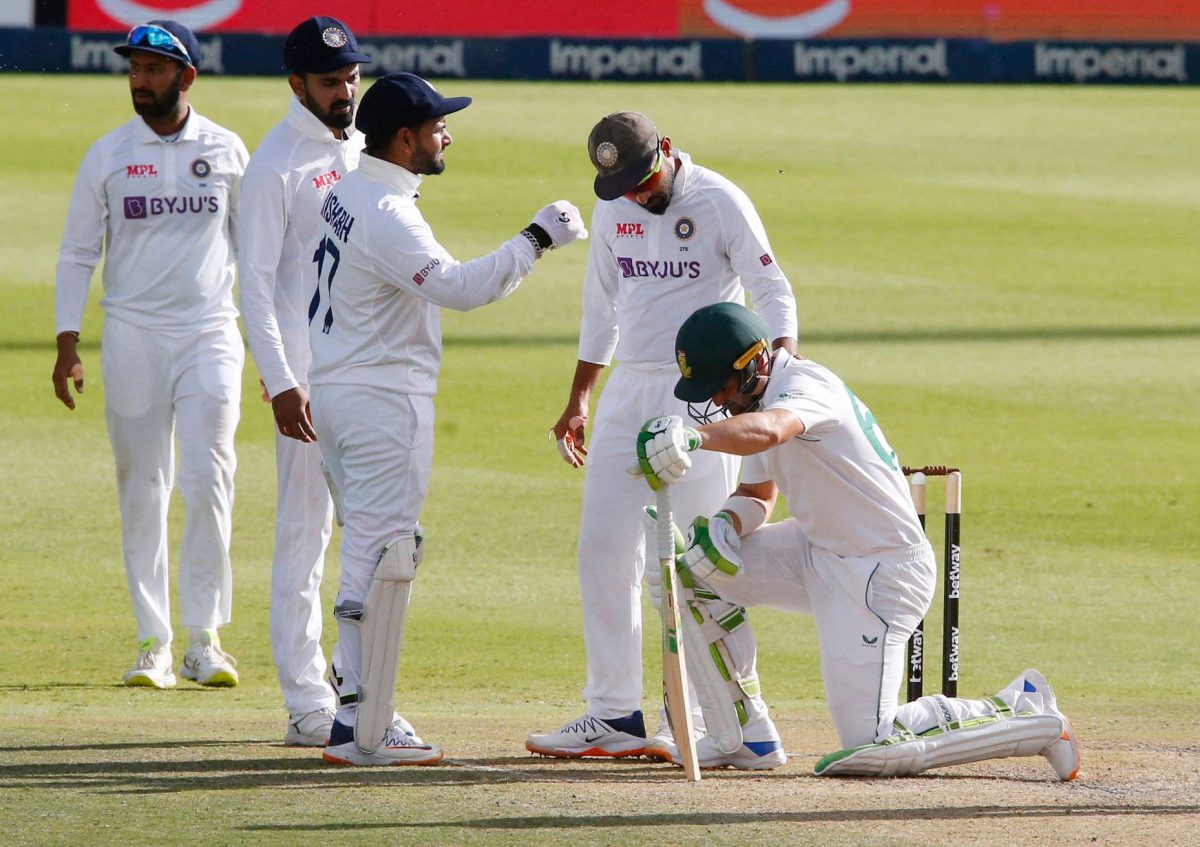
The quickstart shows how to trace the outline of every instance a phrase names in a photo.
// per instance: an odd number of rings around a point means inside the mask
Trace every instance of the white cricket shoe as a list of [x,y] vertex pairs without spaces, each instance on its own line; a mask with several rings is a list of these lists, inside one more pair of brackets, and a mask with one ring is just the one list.
[[284,746],[307,747],[324,747],[328,742],[335,714],[332,708],[327,707],[304,713],[289,713],[288,727],[283,740]]
[[[778,768],[787,762],[787,757],[778,733],[772,721],[768,717],[752,718],[743,728],[743,738],[762,740],[745,740],[741,746],[732,753],[724,753],[719,749],[715,740],[707,736],[701,738],[695,743],[699,767],[703,769],[714,769],[728,767],[744,770],[761,770]],[[647,745],[645,755],[650,758],[683,766],[682,757],[676,745],[672,742],[665,745]]]
[[125,686],[144,686],[165,689],[176,685],[176,677],[172,670],[172,657],[170,644],[160,644],[155,637],[139,642],[139,654],[135,666],[123,676]]
[[439,746],[423,742],[413,734],[404,730],[406,725],[410,731],[412,726],[402,719],[392,723],[386,731],[380,747],[371,753],[361,752],[354,740],[354,729],[335,720],[331,728],[329,743],[325,747],[323,755],[324,760],[333,764],[366,766],[375,765],[391,766],[410,765],[432,765],[442,760],[443,752]]
[[1038,714],[1052,714],[1061,720],[1063,727],[1062,735],[1038,753],[1049,762],[1060,780],[1071,781],[1077,777],[1081,762],[1080,745],[1070,722],[1057,706],[1055,694],[1044,676],[1036,670],[1028,669],[1008,687],[1019,692],[1014,707],[1016,711],[1032,711]]
[[190,642],[185,654],[180,676],[206,686],[221,687],[232,687],[238,685],[239,679],[235,666],[236,659],[221,649],[219,639],[215,629],[205,629],[201,635]]
[[603,720],[586,714],[567,724],[557,731],[543,734],[532,734],[526,739],[525,746],[530,753],[561,758],[604,757],[618,758],[642,755],[647,742],[642,712],[636,711],[622,718]]

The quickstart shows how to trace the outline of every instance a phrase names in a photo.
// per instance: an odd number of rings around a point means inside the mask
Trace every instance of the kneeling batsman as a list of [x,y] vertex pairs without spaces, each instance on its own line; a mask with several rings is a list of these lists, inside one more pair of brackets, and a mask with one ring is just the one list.
[[[688,614],[683,615],[688,664],[708,726],[721,728],[723,736],[701,738],[696,747],[701,767],[774,768],[787,761],[756,675],[756,641],[744,607],[762,604],[815,617],[827,702],[843,748],[816,763],[817,775],[904,776],[934,768],[995,758],[1042,755],[1062,780],[1075,779],[1080,761],[1078,740],[1043,675],[1028,669],[995,695],[978,700],[932,695],[898,706],[898,693],[904,674],[904,644],[931,604],[937,566],[915,512],[899,464],[873,414],[834,373],[816,363],[783,350],[771,352],[764,323],[737,303],[719,303],[699,309],[681,326],[675,343],[681,376],[674,390],[699,425],[690,427],[675,415],[648,420],[637,437],[638,468],[654,491],[676,482],[688,472],[691,452],[702,448],[745,456],[741,483],[715,515],[696,517],[688,531],[683,553],[676,562]],[[791,515],[778,523],[766,523],[782,491]],[[680,764],[678,749],[649,747],[645,754]],[[729,753],[727,726],[739,730],[743,742]]]

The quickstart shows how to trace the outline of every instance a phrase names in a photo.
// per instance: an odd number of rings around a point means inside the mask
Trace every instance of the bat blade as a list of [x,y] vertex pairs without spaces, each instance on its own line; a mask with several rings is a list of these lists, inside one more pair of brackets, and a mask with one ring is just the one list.
[[662,617],[663,651],[663,692],[665,709],[687,778],[694,782],[701,780],[693,727],[692,710],[679,605],[679,588],[675,570],[675,547],[672,529],[672,515],[668,488],[664,486],[657,494],[657,547],[663,587]]

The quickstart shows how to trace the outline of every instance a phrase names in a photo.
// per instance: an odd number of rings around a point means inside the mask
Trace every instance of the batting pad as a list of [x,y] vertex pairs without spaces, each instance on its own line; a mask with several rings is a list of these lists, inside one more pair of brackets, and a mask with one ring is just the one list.
[[813,770],[818,775],[887,776],[911,776],[932,768],[973,762],[987,759],[1037,755],[1060,737],[1063,732],[1063,721],[1055,715],[1022,714],[1015,717],[992,716],[974,719],[946,729],[936,728],[916,737],[910,733],[895,735],[879,743],[839,751],[822,758]]
[[394,696],[411,584],[416,574],[417,544],[414,536],[402,536],[387,544],[379,559],[365,603],[361,623],[363,663],[354,736],[356,745],[364,754],[376,751],[394,717]]

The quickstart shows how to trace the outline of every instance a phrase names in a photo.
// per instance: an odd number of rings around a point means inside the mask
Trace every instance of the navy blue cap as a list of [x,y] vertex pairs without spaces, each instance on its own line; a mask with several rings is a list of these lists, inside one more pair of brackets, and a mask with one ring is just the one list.
[[189,28],[173,20],[161,19],[151,21],[135,27],[128,33],[126,43],[113,48],[117,54],[127,57],[135,50],[149,52],[168,57],[189,66],[196,67],[200,58],[200,44]]
[[470,97],[444,97],[427,81],[411,73],[405,72],[394,72],[381,77],[371,86],[361,100],[355,122],[358,129],[367,134],[380,135],[393,132],[401,127],[413,127],[431,119],[444,116],[464,109],[473,101]]
[[314,16],[297,25],[289,34],[284,47],[284,66],[291,70],[302,73],[328,73],[352,64],[370,63],[373,59],[360,51],[354,35],[343,23],[332,17]]

